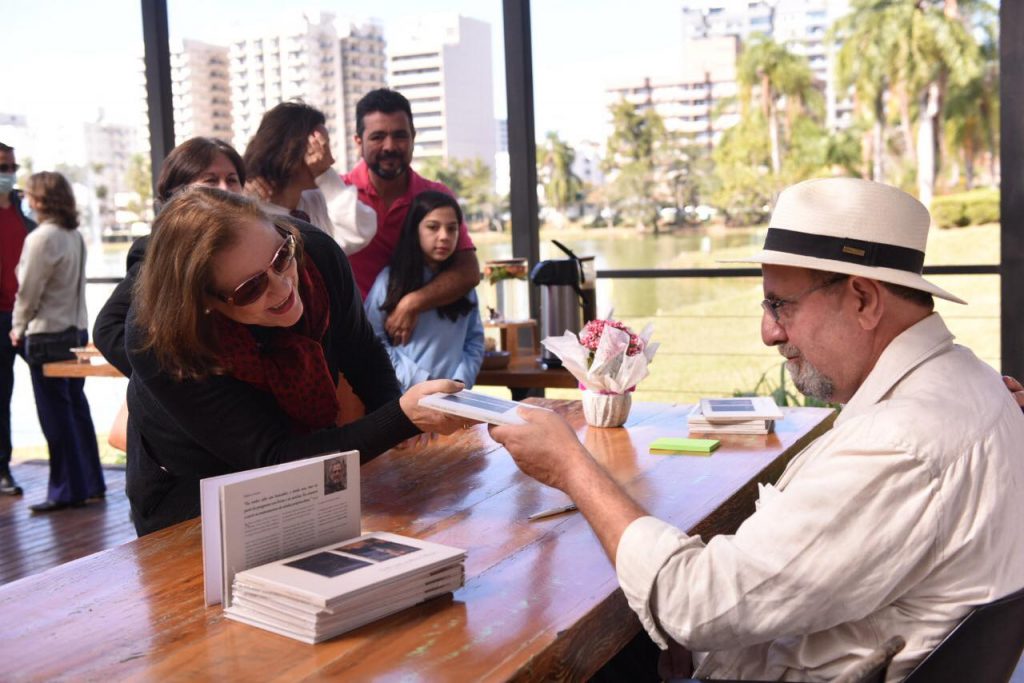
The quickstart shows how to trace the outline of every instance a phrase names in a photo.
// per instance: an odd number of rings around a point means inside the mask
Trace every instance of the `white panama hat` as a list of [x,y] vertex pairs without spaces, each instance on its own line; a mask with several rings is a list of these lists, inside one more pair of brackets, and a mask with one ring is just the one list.
[[865,277],[923,291],[957,303],[966,304],[964,300],[923,279],[922,274],[930,217],[928,210],[915,198],[889,185],[855,178],[824,178],[805,181],[789,187],[780,194],[772,215],[762,251],[748,258],[725,262],[757,263],[806,268]]

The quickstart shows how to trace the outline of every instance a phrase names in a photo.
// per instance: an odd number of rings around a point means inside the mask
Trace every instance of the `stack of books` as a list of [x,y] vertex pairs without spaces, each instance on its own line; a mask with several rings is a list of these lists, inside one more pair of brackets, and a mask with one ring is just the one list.
[[782,412],[771,397],[741,397],[739,398],[715,398],[701,399],[688,416],[688,423],[691,433],[728,434],[768,434],[774,430],[774,421],[783,417]]
[[201,499],[205,596],[207,605],[223,604],[226,617],[309,643],[320,642],[463,586],[466,551],[424,540],[383,532],[361,533],[361,488],[358,452],[350,450],[201,480]]
[[465,552],[455,548],[388,533],[377,532],[367,534],[335,547],[304,553],[235,574],[230,605],[224,609],[226,617],[311,644],[320,642],[430,599],[454,591],[463,585]]

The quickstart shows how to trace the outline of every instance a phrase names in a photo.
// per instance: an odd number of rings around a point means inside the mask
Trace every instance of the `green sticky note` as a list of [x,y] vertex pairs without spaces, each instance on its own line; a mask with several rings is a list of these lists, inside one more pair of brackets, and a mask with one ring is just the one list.
[[720,446],[720,441],[716,439],[704,439],[673,437],[663,437],[655,440],[650,444],[650,453],[657,454],[696,453],[709,454]]

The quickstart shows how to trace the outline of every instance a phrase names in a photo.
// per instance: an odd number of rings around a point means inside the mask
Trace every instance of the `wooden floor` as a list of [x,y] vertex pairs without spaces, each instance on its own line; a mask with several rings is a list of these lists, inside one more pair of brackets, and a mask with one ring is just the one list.
[[137,538],[129,516],[129,505],[124,491],[125,474],[123,469],[103,469],[108,491],[105,500],[82,507],[43,514],[31,514],[27,506],[45,500],[49,468],[47,461],[28,461],[12,465],[13,476],[26,493],[20,497],[0,496],[0,585]]

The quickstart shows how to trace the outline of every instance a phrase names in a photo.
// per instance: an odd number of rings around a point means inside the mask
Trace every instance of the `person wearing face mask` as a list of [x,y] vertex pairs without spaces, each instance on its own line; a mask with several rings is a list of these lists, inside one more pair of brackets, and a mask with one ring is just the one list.
[[22,489],[16,483],[10,470],[10,463],[12,452],[10,405],[13,393],[16,350],[8,337],[12,328],[12,317],[18,285],[16,269],[27,233],[37,225],[23,214],[21,208],[21,195],[14,187],[18,168],[13,147],[0,142],[0,495],[22,495]]
[[[199,479],[336,451],[359,450],[362,463],[422,432],[451,433],[465,421],[417,405],[426,394],[459,391],[463,384],[449,380],[424,381],[402,394],[388,357],[366,319],[347,259],[329,236],[307,224],[294,225],[286,217],[266,215],[253,199],[194,185],[178,193],[159,213],[126,323],[126,344],[132,369],[127,395],[129,411],[126,486],[135,526],[141,536],[200,514]],[[341,371],[349,380],[366,406],[367,416],[340,426],[335,381]]]
[[[173,148],[164,161],[157,185],[156,200],[158,209],[169,201],[176,192],[192,184],[214,187],[230,192],[241,193],[246,177],[242,158],[231,145],[219,139],[207,137],[194,137]],[[131,376],[131,367],[124,345],[124,323],[132,298],[132,291],[138,276],[150,238],[146,236],[135,240],[128,253],[125,278],[119,283],[97,316],[93,330],[93,341],[108,362],[126,376]]]

